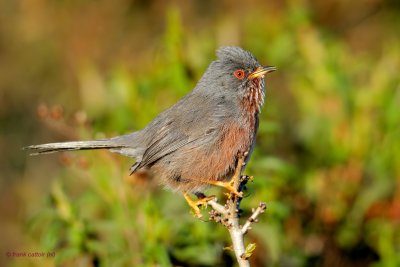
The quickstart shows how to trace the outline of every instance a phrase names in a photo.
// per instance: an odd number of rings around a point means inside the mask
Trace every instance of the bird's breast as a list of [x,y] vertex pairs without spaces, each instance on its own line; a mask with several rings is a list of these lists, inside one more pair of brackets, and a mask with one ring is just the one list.
[[216,138],[214,143],[209,146],[207,150],[203,150],[200,152],[202,160],[197,162],[192,168],[199,170],[194,173],[202,173],[202,178],[217,180],[223,180],[229,177],[233,172],[235,170],[237,158],[239,153],[247,152],[251,153],[255,137],[255,132],[257,128],[257,120],[255,116],[253,119],[239,120],[231,121],[226,123],[219,129],[218,138]]
[[253,145],[258,122],[256,113],[251,116],[247,112],[225,120],[223,124],[216,128],[208,142],[200,144],[194,144],[180,149],[176,156],[175,161],[182,163],[173,166],[180,166],[174,171],[184,179],[201,182],[205,182],[208,180],[223,180],[229,178],[234,171],[236,166],[237,158],[239,153],[251,152]]

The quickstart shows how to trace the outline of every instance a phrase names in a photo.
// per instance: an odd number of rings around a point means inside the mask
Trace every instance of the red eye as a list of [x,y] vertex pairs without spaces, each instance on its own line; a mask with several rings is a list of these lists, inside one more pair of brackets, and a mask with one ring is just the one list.
[[243,70],[241,69],[234,71],[234,73],[233,73],[236,78],[242,80],[244,78],[245,74]]

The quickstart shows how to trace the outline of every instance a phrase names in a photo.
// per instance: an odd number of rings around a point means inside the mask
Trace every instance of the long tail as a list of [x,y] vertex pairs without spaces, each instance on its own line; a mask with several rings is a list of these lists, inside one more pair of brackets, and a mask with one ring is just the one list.
[[143,152],[139,145],[140,139],[138,139],[139,135],[139,132],[135,132],[130,134],[122,136],[115,137],[110,139],[99,140],[85,141],[79,141],[63,142],[33,145],[22,148],[25,150],[31,150],[30,155],[34,155],[45,154],[63,151],[81,150],[98,149],[108,149],[112,152],[120,153],[126,156],[136,158],[140,157]]
[[27,146],[22,149],[31,150],[33,152],[29,155],[36,155],[41,154],[52,153],[61,151],[74,150],[102,149],[115,149],[122,148],[122,146],[114,143],[109,140],[97,140],[93,141],[78,141],[66,142],[52,143]]

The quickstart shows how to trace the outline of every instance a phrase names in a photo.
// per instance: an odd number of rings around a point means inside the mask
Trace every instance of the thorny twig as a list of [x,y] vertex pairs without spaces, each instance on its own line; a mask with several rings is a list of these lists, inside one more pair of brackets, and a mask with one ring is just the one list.
[[[222,224],[228,229],[232,240],[234,252],[240,267],[249,267],[250,265],[248,259],[251,255],[252,250],[254,250],[254,244],[251,244],[245,248],[244,241],[244,236],[251,228],[251,224],[257,221],[257,217],[266,210],[266,204],[262,202],[259,205],[253,212],[244,225],[240,227],[239,217],[240,219],[240,203],[243,198],[231,193],[227,200],[225,205],[219,204],[216,199],[208,201],[208,204],[213,208],[210,212],[210,219]],[[233,177],[233,187],[239,192],[243,191],[247,182],[252,178],[241,174],[244,164],[244,159],[248,153],[245,153],[239,157],[235,173]]]

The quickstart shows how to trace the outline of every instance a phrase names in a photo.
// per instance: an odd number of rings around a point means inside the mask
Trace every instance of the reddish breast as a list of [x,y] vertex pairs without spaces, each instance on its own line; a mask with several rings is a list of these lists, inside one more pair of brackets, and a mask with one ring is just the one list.
[[191,155],[197,155],[194,157],[185,157],[186,167],[181,170],[182,177],[192,180],[207,182],[207,180],[223,180],[229,177],[235,169],[236,159],[239,152],[244,152],[249,151],[254,140],[254,135],[256,119],[255,117],[251,120],[247,120],[245,124],[240,125],[235,122],[229,122],[226,124],[219,130],[221,134],[219,139],[214,144],[210,150],[205,150],[201,148],[197,148],[195,153],[192,149],[182,154]]
[[[234,171],[238,153],[251,152],[252,147],[255,137],[258,121],[258,114],[263,103],[264,97],[264,89],[263,80],[259,79],[253,79],[245,95],[241,104],[242,110],[242,114],[233,120],[227,121],[223,127],[217,130],[221,133],[210,149],[205,149],[202,147],[188,148],[188,150],[182,152],[186,163],[185,168],[181,168],[181,176],[191,180],[207,182],[207,180],[223,180],[229,177]],[[192,154],[192,158],[187,156]]]

